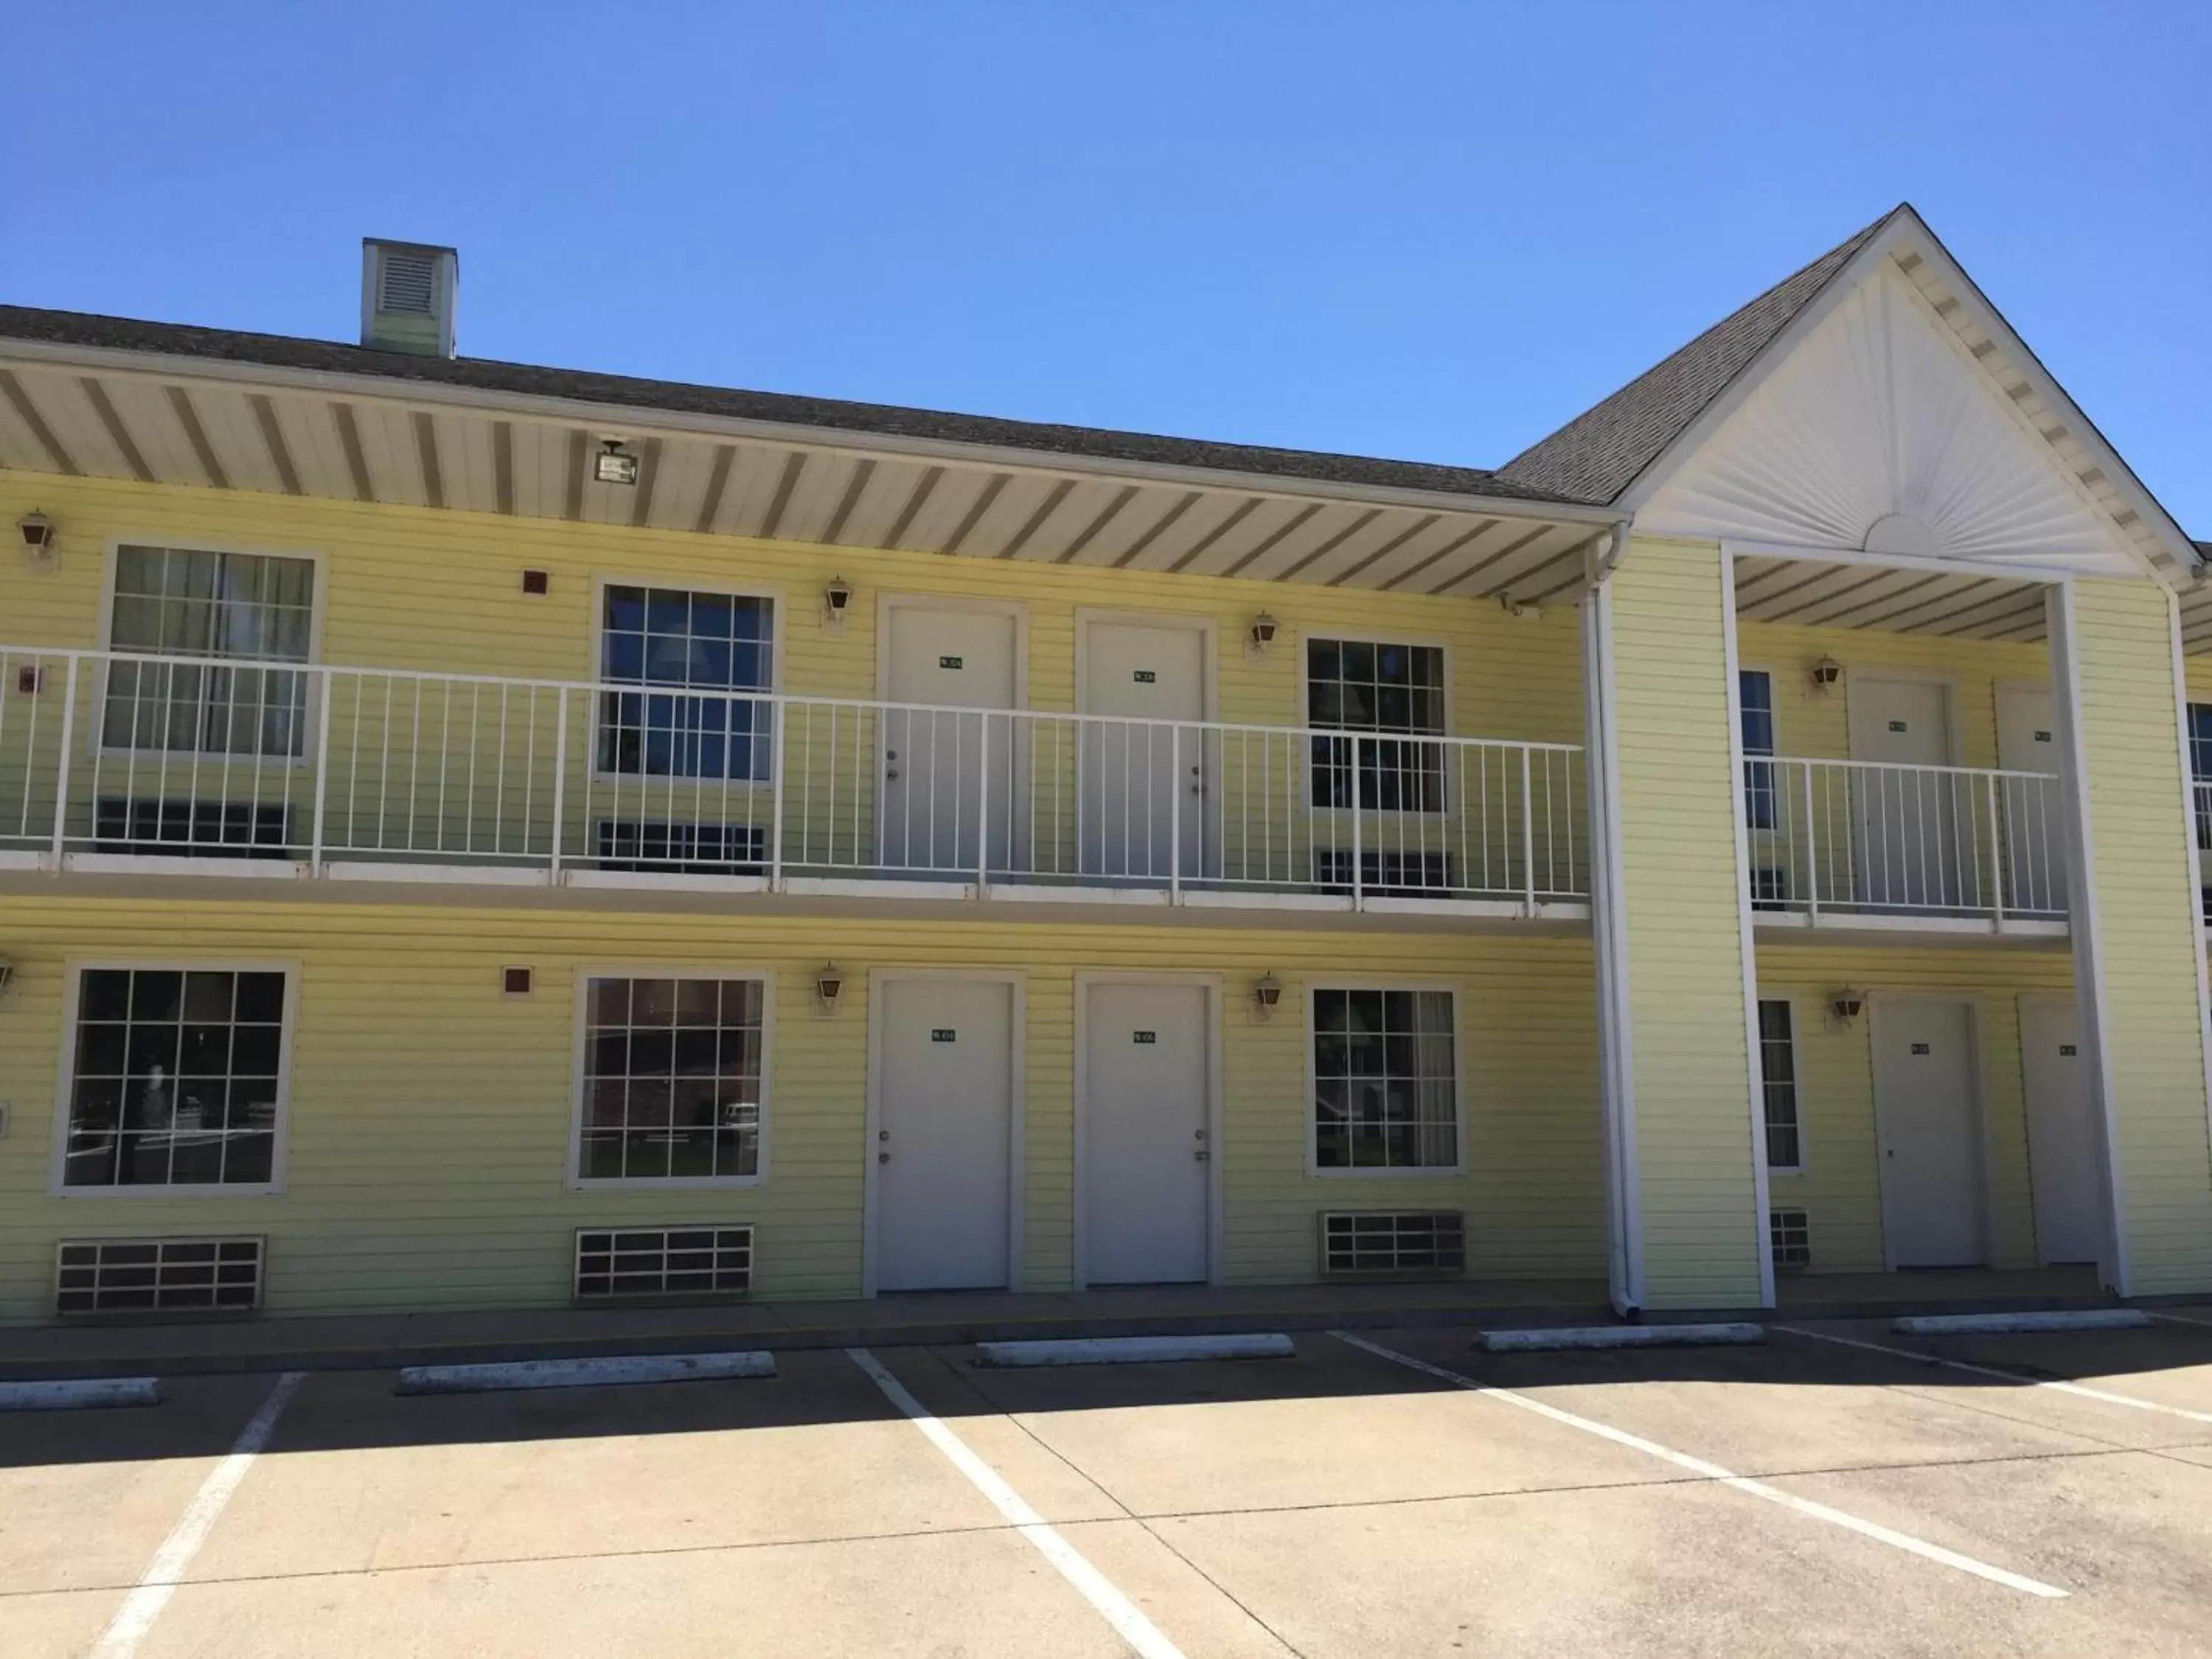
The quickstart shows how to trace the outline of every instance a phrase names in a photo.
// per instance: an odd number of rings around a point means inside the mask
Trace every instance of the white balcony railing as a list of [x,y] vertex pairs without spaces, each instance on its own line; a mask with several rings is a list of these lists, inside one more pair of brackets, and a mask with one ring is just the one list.
[[343,866],[438,866],[440,880],[468,870],[635,883],[656,874],[771,886],[856,878],[1102,892],[1322,895],[1358,906],[1404,900],[1499,901],[1530,913],[1587,897],[1582,751],[1568,745],[896,704],[880,702],[115,653],[0,648],[0,853],[52,866],[106,856],[281,860],[314,873]]
[[1997,923],[2063,921],[2067,915],[2065,849],[2058,777],[2043,773],[1755,757],[1746,761],[1743,783],[1753,910],[1794,913],[1818,919],[1845,915],[1982,920]]

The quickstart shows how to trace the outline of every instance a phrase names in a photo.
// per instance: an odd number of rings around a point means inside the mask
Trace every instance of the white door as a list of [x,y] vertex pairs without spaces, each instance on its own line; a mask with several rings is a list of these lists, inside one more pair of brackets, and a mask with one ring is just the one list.
[[1084,1174],[1087,1281],[1093,1285],[1200,1282],[1207,1279],[1209,1170],[1213,1151],[1208,1139],[1208,994],[1203,986],[1102,982],[1088,987],[1085,1010]]
[[974,872],[981,848],[988,844],[993,872],[1006,871],[1013,844],[1013,717],[979,712],[1012,710],[1017,704],[1018,619],[1012,614],[896,603],[886,609],[885,702],[927,707],[884,710],[880,726],[882,863],[894,869]]
[[2000,805],[2005,845],[2003,896],[2007,911],[2063,915],[2066,905],[2066,845],[2058,781],[2059,757],[2052,695],[2046,687],[2020,684],[2000,686],[1996,693],[2000,765],[2005,772],[2036,775],[2000,780]]
[[2100,1257],[2102,1222],[2098,1131],[2088,1062],[2082,1051],[2078,1007],[2072,1000],[2022,998],[2021,1005],[2024,1091],[2030,1141],[2032,1187],[2039,1256],[2045,1264],[2094,1262]]
[[1861,902],[1875,908],[1950,908],[1968,903],[1973,890],[1971,863],[1960,863],[1961,778],[1939,769],[1950,764],[1948,693],[1937,683],[1854,678],[1850,694],[1850,748],[1853,761],[1881,763],[1854,774],[1855,815],[1857,827],[1856,896]]
[[[1085,873],[1165,881],[1172,872],[1200,876],[1207,805],[1206,745],[1202,731],[1169,722],[1198,722],[1206,717],[1204,679],[1206,633],[1195,628],[1090,621],[1085,625],[1082,712],[1149,723],[1084,722],[1081,735],[1080,870]],[[1180,863],[1171,854],[1179,836]]]
[[1984,1259],[1980,1200],[1980,1148],[1971,1006],[1953,1000],[1884,998],[1875,1006],[1872,1028],[1886,1254],[1893,1268],[1979,1265]]
[[1004,1288],[1010,1283],[1012,987],[1003,981],[892,979],[880,981],[878,1121],[876,1145],[876,1284],[880,1290]]

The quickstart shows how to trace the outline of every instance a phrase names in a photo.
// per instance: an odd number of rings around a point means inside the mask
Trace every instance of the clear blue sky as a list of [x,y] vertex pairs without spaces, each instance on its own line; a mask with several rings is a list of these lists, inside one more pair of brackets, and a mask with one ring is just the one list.
[[357,331],[358,240],[368,233],[460,247],[464,353],[739,386],[1492,466],[1899,199],[1910,199],[2187,528],[2212,538],[2212,4],[1922,1],[1917,3],[1098,4],[454,5],[65,5],[0,0],[6,51],[0,300],[346,339]]

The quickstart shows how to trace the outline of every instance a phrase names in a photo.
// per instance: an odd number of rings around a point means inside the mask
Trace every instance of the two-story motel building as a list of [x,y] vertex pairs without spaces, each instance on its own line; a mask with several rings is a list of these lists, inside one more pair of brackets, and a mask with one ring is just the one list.
[[909,1290],[1279,1283],[1384,1273],[1579,1283],[1625,1309],[1771,1304],[1777,1274],[2054,1268],[2051,1284],[2139,1296],[2212,1288],[2205,973],[2191,739],[2211,758],[2212,598],[2193,545],[1910,208],[1899,207],[1497,471],[1364,459],[635,380],[457,356],[451,251],[368,243],[359,346],[0,307],[0,1317],[260,1309],[270,1315],[554,1306],[636,1295],[839,1298]]

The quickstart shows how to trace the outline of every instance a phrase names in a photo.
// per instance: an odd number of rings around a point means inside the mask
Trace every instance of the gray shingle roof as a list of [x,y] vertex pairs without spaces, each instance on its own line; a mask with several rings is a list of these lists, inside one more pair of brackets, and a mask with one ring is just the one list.
[[377,350],[348,343],[0,305],[0,337],[148,353],[559,398],[641,412],[661,411],[772,422],[848,434],[908,437],[1150,465],[1177,465],[1353,486],[1432,491],[1491,499],[1562,501],[1571,499],[1503,482],[1489,470],[1190,439],[697,385],[467,358],[447,359]]
[[1509,461],[1492,476],[1503,486],[1592,503],[1614,501],[1782,332],[1891,218],[1895,209],[1733,313],[1632,382]]

